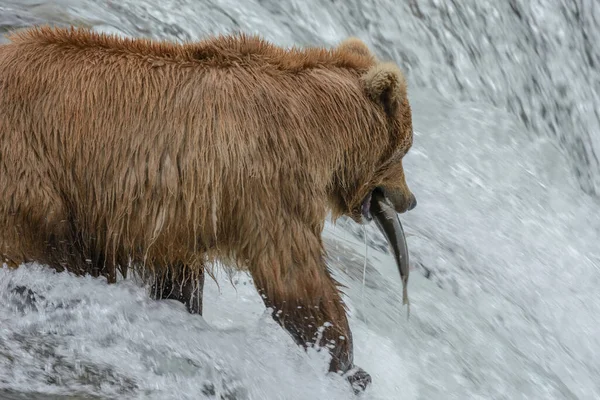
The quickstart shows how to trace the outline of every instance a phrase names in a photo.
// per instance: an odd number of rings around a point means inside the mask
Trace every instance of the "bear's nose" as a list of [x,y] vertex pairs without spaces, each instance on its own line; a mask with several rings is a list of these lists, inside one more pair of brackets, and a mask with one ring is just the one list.
[[408,210],[412,210],[416,207],[417,203],[416,196],[415,198],[414,194],[411,194],[410,204],[409,205]]

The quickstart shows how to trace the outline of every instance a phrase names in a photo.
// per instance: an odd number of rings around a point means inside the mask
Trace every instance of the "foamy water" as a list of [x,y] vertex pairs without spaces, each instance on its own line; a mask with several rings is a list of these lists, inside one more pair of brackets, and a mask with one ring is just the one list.
[[[390,1],[353,2],[191,1],[0,1],[0,28],[47,21],[83,24],[128,35],[185,40],[236,29],[258,32],[279,44],[331,44],[353,34],[371,43],[382,58],[394,58],[407,72],[415,129],[415,143],[405,162],[408,183],[418,197],[419,207],[403,216],[413,268],[410,280],[411,318],[401,306],[401,280],[381,236],[372,225],[367,228],[367,268],[363,287],[364,229],[347,220],[326,227],[325,236],[334,273],[344,284],[356,349],[355,362],[373,375],[373,384],[362,399],[600,399],[600,267],[598,199],[591,194],[599,179],[593,150],[598,149],[598,122],[589,111],[597,107],[594,69],[580,59],[587,54],[594,60],[598,45],[584,44],[583,27],[593,34],[595,9],[583,9],[580,16],[537,2],[511,2],[516,8],[494,2],[407,2],[401,7]],[[23,394],[92,394],[102,398],[345,399],[353,397],[343,378],[325,374],[328,362],[326,354],[303,351],[270,319],[249,278],[241,273],[232,284],[221,274],[218,285],[207,279],[204,318],[189,315],[179,303],[150,301],[144,288],[130,280],[107,286],[102,280],[56,273],[34,264],[12,271],[0,269],[0,389]],[[13,291],[22,285],[36,293],[33,304]],[[570,85],[560,90],[566,75]]]

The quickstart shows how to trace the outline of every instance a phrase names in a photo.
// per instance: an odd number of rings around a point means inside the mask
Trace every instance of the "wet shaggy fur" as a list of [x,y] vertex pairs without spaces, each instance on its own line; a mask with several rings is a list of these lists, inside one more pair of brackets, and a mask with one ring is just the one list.
[[[363,43],[353,38],[334,48],[281,49],[257,37],[241,35],[221,36],[186,44],[119,38],[79,29],[57,29],[45,27],[13,33],[10,43],[0,47],[0,256],[11,266],[34,260],[60,270],[106,277],[110,283],[134,268],[154,282],[155,297],[179,298],[192,312],[201,312],[201,290],[205,264],[216,259],[249,271],[267,306],[274,308],[274,318],[302,345],[333,343],[331,371],[352,369],[352,339],[339,289],[326,267],[321,233],[328,212],[361,221],[361,202],[377,185],[395,189],[400,203],[409,197],[401,161],[412,143],[411,114],[403,76],[394,64],[380,63]],[[329,323],[320,340],[316,338],[317,328]]]

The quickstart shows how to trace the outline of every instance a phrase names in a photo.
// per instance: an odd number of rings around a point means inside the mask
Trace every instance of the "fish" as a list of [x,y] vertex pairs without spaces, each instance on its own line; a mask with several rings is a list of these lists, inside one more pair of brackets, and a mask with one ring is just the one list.
[[408,317],[410,314],[410,301],[408,297],[409,261],[409,252],[403,227],[397,212],[382,191],[374,190],[370,197],[369,215],[375,222],[381,232],[387,240],[393,254],[402,282],[403,291],[402,296],[402,304],[407,306]]

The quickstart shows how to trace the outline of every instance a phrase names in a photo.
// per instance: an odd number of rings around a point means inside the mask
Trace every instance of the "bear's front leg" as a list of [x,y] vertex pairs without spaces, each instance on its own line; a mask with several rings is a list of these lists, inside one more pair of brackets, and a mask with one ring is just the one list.
[[288,331],[297,343],[305,348],[317,345],[330,350],[332,357],[329,370],[333,372],[349,373],[348,379],[355,389],[364,390],[371,381],[369,374],[353,365],[353,344],[345,309],[337,283],[331,276],[324,261],[324,248],[319,234],[292,224],[291,229],[276,236],[271,236],[274,246],[266,245],[257,256],[252,258],[250,268],[256,287],[266,306],[273,309],[273,317],[282,327]]
[[152,297],[157,300],[164,299],[171,299],[176,300],[184,304],[190,313],[202,315],[203,309],[203,301],[204,273],[203,266],[197,267],[194,273],[188,272],[186,274],[185,268],[181,264],[177,264],[169,266],[163,270],[154,274],[154,279],[150,291]]

